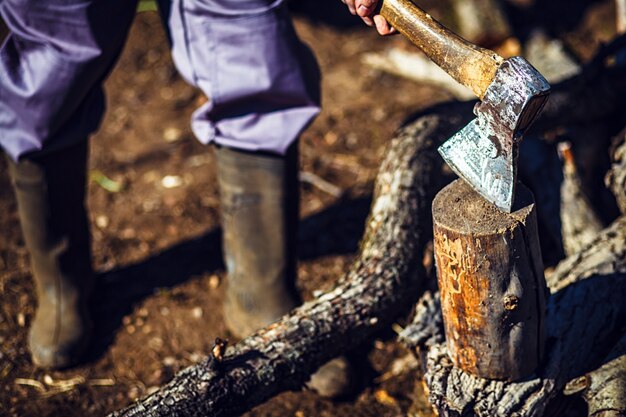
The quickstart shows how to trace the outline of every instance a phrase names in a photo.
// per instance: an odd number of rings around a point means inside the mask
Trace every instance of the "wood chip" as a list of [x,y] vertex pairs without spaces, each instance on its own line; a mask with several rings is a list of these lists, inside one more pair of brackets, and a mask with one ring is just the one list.
[[21,378],[17,378],[14,380],[15,384],[25,386],[29,386],[34,388],[41,392],[45,392],[47,390],[46,389],[43,383],[39,381],[33,379]]
[[103,378],[99,379],[92,379],[88,382],[90,386],[114,386],[116,383],[114,379],[110,378]]
[[383,405],[385,405],[391,407],[397,407],[398,403],[396,399],[389,394],[386,390],[380,389],[375,392],[375,397],[376,401]]

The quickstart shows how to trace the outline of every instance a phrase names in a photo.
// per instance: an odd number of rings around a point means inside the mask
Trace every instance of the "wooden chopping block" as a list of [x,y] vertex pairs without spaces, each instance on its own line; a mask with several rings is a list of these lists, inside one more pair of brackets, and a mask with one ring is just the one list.
[[542,359],[544,347],[545,304],[547,291],[537,231],[536,210],[532,193],[524,186],[518,183],[513,213],[505,213],[486,201],[463,180],[457,180],[442,190],[433,201],[434,245],[443,316],[448,349],[453,363],[465,371],[483,378],[503,380],[517,380],[534,373]]

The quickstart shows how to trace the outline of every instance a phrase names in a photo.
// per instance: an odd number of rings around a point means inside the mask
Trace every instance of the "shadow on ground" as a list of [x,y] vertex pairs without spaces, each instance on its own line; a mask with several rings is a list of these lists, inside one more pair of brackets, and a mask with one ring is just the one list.
[[[106,352],[122,322],[123,317],[131,312],[134,305],[153,294],[161,288],[170,288],[181,284],[193,277],[222,270],[224,266],[222,258],[221,229],[215,229],[199,237],[182,242],[140,262],[102,273],[98,277],[95,291],[94,310],[95,328],[97,332],[94,336],[93,359],[100,357]],[[330,255],[350,254],[357,251],[371,202],[371,196],[343,200],[332,206],[301,221],[299,233],[299,260],[309,260]]]

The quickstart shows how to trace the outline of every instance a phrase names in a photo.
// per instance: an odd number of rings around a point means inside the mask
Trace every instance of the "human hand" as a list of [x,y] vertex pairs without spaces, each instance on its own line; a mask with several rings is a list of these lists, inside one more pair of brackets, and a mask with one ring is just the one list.
[[392,34],[396,32],[394,28],[388,23],[384,17],[377,13],[377,6],[380,0],[340,0],[345,4],[346,4],[349,10],[353,15],[357,15],[369,26],[375,26],[379,34],[384,36]]

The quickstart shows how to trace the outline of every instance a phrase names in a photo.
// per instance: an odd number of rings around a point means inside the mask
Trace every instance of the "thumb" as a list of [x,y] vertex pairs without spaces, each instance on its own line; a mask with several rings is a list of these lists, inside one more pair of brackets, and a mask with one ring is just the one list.
[[355,4],[357,15],[361,17],[368,17],[372,16],[375,12],[377,4],[378,4],[378,0],[356,0]]

